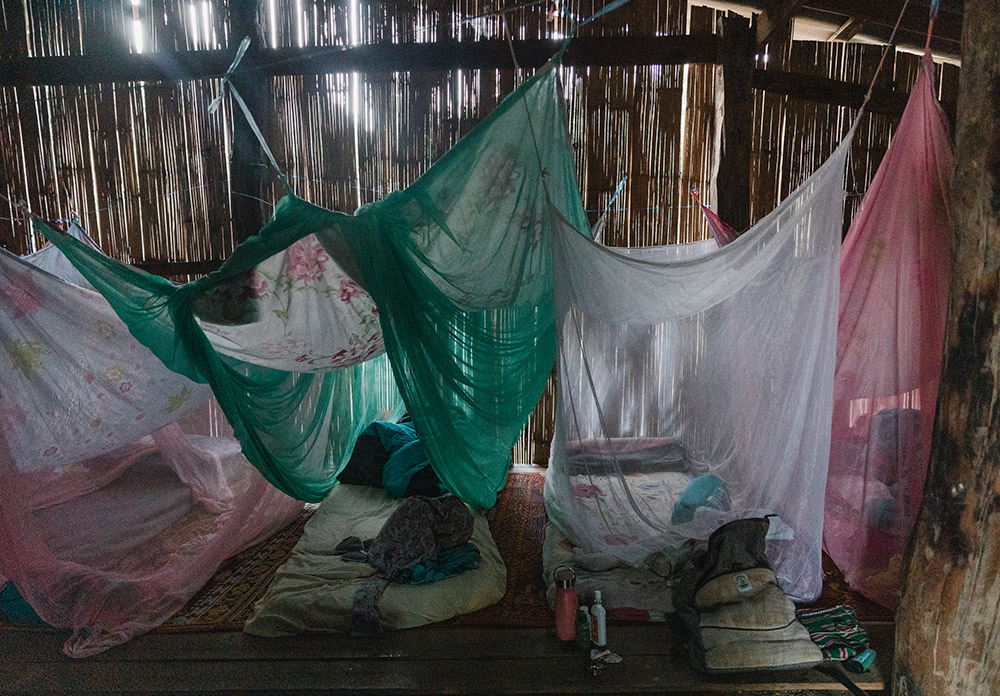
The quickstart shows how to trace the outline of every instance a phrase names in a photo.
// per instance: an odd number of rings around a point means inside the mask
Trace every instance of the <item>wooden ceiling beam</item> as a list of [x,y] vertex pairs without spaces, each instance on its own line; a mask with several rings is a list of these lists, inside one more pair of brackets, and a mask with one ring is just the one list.
[[[827,104],[856,108],[861,107],[868,85],[852,83],[808,75],[763,69],[755,69],[753,79],[754,88]],[[867,111],[899,118],[902,114],[910,95],[906,92],[884,89],[875,89],[867,106]],[[946,102],[941,105],[953,124],[955,120],[955,104]]]
[[863,30],[866,24],[863,20],[859,20],[855,18],[850,18],[845,22],[829,37],[829,41],[848,41],[858,34],[859,32]]
[[[870,31],[874,25],[880,25],[890,33],[898,18],[902,3],[886,3],[869,0],[803,0],[801,7],[848,17],[854,20],[865,22]],[[949,42],[960,42],[962,27],[962,13],[942,6],[935,21],[934,36]],[[915,2],[911,1],[900,23],[900,31],[922,34],[926,33],[929,16],[930,3],[925,1]]]
[[[348,71],[371,72],[461,69],[511,69],[510,47],[502,41],[375,45],[311,50],[291,49],[261,50],[258,75],[306,75]],[[230,51],[194,51],[120,56],[113,59],[105,56],[0,59],[0,86],[61,85],[142,81],[153,82],[214,78],[222,75],[232,59]],[[573,39],[562,63],[571,66],[615,66],[719,63],[719,36],[708,34],[653,37],[590,37]],[[755,69],[752,86],[817,102],[858,107],[868,86],[774,70]],[[558,49],[559,41],[533,40],[514,42],[514,50],[522,67],[539,67]],[[876,90],[869,108],[874,112],[900,116],[908,95],[886,90]]]
[[[258,75],[311,75],[344,72],[380,72],[464,69],[509,69],[513,67],[510,45],[504,40],[483,41],[360,45],[349,47],[260,49],[254,71]],[[234,52],[227,50],[114,55],[93,55],[0,60],[0,86],[61,85],[139,81],[150,82],[217,78],[224,73],[232,59]],[[713,63],[717,61],[719,38],[712,34],[697,35],[580,37],[571,42],[562,61],[567,66],[614,66]],[[512,43],[520,67],[539,67],[555,54],[562,42],[558,40],[523,40]]]
[[768,0],[757,19],[756,42],[759,47],[771,40],[780,38],[787,30],[794,13],[802,4],[802,0]]

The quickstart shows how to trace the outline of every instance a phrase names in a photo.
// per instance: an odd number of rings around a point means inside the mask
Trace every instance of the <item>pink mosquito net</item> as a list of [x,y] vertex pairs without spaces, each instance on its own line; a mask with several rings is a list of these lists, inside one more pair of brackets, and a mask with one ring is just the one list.
[[712,236],[716,242],[717,246],[721,247],[730,243],[740,236],[741,232],[736,230],[723,220],[708,206],[701,202],[699,198],[697,189],[693,189],[691,192],[706,219]]
[[920,506],[929,455],[941,367],[950,260],[950,222],[947,198],[953,162],[947,120],[933,92],[934,68],[929,53],[924,55],[920,72],[897,131],[841,248],[841,287],[831,455],[826,496],[824,546],[851,586],[887,607],[894,608],[899,598],[901,556]]
[[[72,268],[54,248],[48,248],[23,259],[0,249],[0,369],[4,375],[0,397],[0,585],[9,580],[44,622],[73,631],[63,650],[73,658],[91,655],[158,626],[184,605],[211,576],[224,559],[285,526],[303,505],[276,490],[243,458],[237,441],[219,434],[226,424],[211,416],[210,390],[166,369],[158,359],[136,341],[99,294],[70,282],[78,277],[53,275]],[[86,235],[76,226],[69,233],[84,239]]]

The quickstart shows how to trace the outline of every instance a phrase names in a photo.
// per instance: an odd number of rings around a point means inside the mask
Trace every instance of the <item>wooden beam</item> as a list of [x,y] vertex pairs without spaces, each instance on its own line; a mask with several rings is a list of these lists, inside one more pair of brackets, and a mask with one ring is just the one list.
[[[817,102],[857,108],[861,106],[868,87],[866,85],[835,80],[814,76],[773,70],[755,69],[752,80],[754,88],[773,92]],[[867,107],[868,112],[883,114],[898,118],[902,115],[909,96],[906,92],[882,89],[874,89]],[[954,123],[955,105],[950,103],[943,103],[942,105],[951,122]]]
[[[372,72],[455,69],[500,69],[513,67],[507,42],[486,41],[356,46],[349,48],[322,48],[304,52],[300,49],[262,49],[253,73],[267,75],[301,75],[349,71]],[[92,82],[167,81],[221,77],[232,60],[231,51],[190,51],[122,56],[114,60],[84,56],[0,60],[0,85],[25,86],[36,84],[84,84]],[[660,65],[694,63],[718,63],[719,37],[713,34],[652,37],[591,37],[574,39],[564,57],[563,64],[577,67],[592,66]],[[758,69],[753,72],[753,87],[816,101],[858,107],[867,88],[863,85],[780,71]],[[540,67],[556,51],[559,41],[531,40],[513,43],[520,66]],[[907,94],[877,89],[869,106],[872,112],[900,116]]]
[[776,40],[782,37],[788,30],[794,13],[802,3],[802,0],[768,0],[757,19],[756,42],[758,46],[762,46],[772,39]]
[[[310,75],[353,71],[368,72],[467,69],[508,69],[513,67],[510,47],[505,40],[470,42],[447,41],[434,43],[380,44],[343,47],[261,49],[254,72],[261,75]],[[173,81],[219,77],[226,71],[234,55],[234,50],[137,54],[9,59],[0,61],[0,85],[20,86],[145,81]],[[661,65],[716,62],[718,36],[706,35],[582,37],[573,40],[562,61],[567,66],[608,66]],[[513,50],[521,67],[539,67],[555,54],[562,42],[558,40],[539,39],[514,42]]]
[[[707,675],[695,671],[683,648],[683,637],[664,622],[611,626],[614,651],[625,659],[620,665],[610,665],[597,677],[590,674],[586,657],[561,647],[549,628],[475,627],[439,625],[419,627],[362,640],[341,634],[311,634],[268,639],[235,632],[150,633],[88,659],[70,660],[60,654],[65,632],[0,627],[5,672],[0,693],[151,694],[305,694],[437,695],[502,694],[529,696],[548,694],[649,694],[719,694],[830,690],[841,688],[839,681],[816,669],[750,672],[730,675]],[[891,654],[892,625],[865,625],[877,654],[876,665],[864,674],[852,676],[861,689],[877,694],[886,686],[880,664]]]
[[[887,36],[897,21],[901,7],[899,2],[888,3],[869,0],[803,0],[802,6],[848,17],[871,24],[878,24],[885,27]],[[951,4],[946,1],[941,6],[934,27],[934,35],[942,40],[958,43],[961,39],[963,16],[960,3]],[[911,2],[900,22],[900,31],[909,32],[925,35],[929,16],[929,2]]]
[[741,17],[726,17],[721,20],[720,64],[716,69],[721,78],[716,80],[716,114],[715,171],[717,214],[735,229],[741,232],[750,227],[750,192],[746,182],[750,174],[753,101],[752,84],[754,39],[748,20]]
[[865,22],[854,18],[850,18],[845,22],[829,37],[828,41],[848,41],[865,28]]

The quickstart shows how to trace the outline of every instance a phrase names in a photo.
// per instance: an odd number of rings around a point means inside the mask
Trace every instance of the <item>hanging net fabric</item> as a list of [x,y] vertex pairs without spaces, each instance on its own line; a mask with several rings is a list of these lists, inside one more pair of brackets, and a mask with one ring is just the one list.
[[[289,194],[278,203],[273,218],[257,236],[242,244],[217,272],[181,287],[106,258],[68,237],[40,227],[111,304],[137,338],[172,369],[195,381],[209,383],[250,460],[277,488],[306,501],[318,501],[329,491],[357,433],[381,412],[399,407],[385,388],[386,358],[369,359],[385,346],[400,393],[440,481],[470,504],[490,508],[505,481],[512,447],[544,387],[556,354],[549,250],[550,205],[583,229],[587,220],[577,191],[555,69],[550,64],[522,85],[411,186],[348,215],[319,208]],[[359,318],[358,340],[345,355],[340,339],[323,348],[330,327],[341,321],[345,297],[356,303],[370,295],[378,307],[379,330]],[[285,299],[309,304],[300,314],[271,304],[267,292],[284,285],[271,279],[280,255],[296,277]],[[354,283],[344,277],[315,293],[310,268],[336,266],[353,269]],[[284,364],[275,363],[268,349],[286,335],[285,323],[302,322],[303,332],[274,351],[296,345]]]
[[713,241],[654,248],[614,249],[592,242],[567,222],[555,228],[553,247],[559,352],[556,434],[545,484],[546,511],[562,533],[586,553],[611,555],[637,566],[656,553],[672,553],[691,539],[705,539],[726,520],[772,514],[767,553],[785,592],[803,601],[815,598],[821,590],[821,539],[834,372],[839,247],[844,201],[843,179],[850,133],[832,156],[772,213],[722,249]]
[[[52,247],[22,259],[0,250],[0,369],[4,375],[0,395],[0,583],[9,580],[42,622],[73,631],[63,650],[76,658],[93,654],[159,625],[188,601],[226,558],[285,525],[301,508],[301,504],[275,490],[242,458],[235,440],[208,436],[212,424],[208,416],[210,390],[173,372],[134,339],[101,296],[28,263],[41,260],[44,267],[57,272],[71,269]],[[70,228],[83,245],[100,253],[82,230]],[[69,271],[66,280],[80,280]]]
[[312,233],[329,225],[328,212],[290,197],[280,201],[273,218],[260,234],[238,248],[220,271],[182,286],[111,259],[37,221],[35,225],[58,245],[126,323],[130,332],[171,370],[195,382],[209,383],[246,456],[275,487],[301,500],[318,503],[332,487],[357,435],[370,421],[401,410],[382,347],[377,312],[371,298],[334,263]]
[[[35,267],[48,272],[71,284],[91,289],[93,288],[60,250],[49,242],[36,252],[22,256],[21,259]],[[91,247],[95,252],[103,254],[101,249],[83,229],[75,219],[66,230],[66,234],[78,240],[85,245]]]
[[852,587],[891,609],[898,601],[902,555],[921,503],[931,441],[943,349],[950,257],[950,227],[948,196],[952,167],[952,154],[946,118],[934,95],[934,66],[926,53],[916,82],[895,135],[845,239],[841,255],[841,290],[832,445],[826,502],[824,546]]
[[[211,395],[210,390],[164,368],[149,352],[133,339],[106,302],[97,294],[38,269],[28,261],[41,254],[54,270],[66,264],[55,259],[58,249],[49,247],[22,260],[1,249],[0,318],[4,345],[0,357],[4,377],[0,392],[0,420],[20,469],[48,469],[93,457],[131,442],[183,416],[187,410],[205,403]],[[76,277],[71,266],[67,278],[71,281]]]

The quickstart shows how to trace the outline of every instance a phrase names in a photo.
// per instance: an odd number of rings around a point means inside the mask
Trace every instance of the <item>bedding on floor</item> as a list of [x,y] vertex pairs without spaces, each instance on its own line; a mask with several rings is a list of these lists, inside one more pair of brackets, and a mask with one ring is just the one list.
[[[605,442],[588,440],[568,444],[561,472],[549,471],[546,484],[546,510],[548,514],[543,549],[543,570],[550,606],[555,599],[554,572],[561,565],[569,566],[576,575],[576,590],[582,601],[590,603],[594,590],[601,590],[604,605],[613,618],[662,622],[674,609],[674,589],[679,575],[695,551],[714,530],[735,519],[768,516],[772,510],[743,508],[733,500],[726,482],[710,472],[709,465],[694,458],[677,441],[666,438],[613,438]],[[771,518],[768,541],[789,540],[795,532],[777,516]],[[550,484],[569,495],[550,495]],[[587,534],[574,534],[579,528]]]
[[[253,614],[243,626],[246,633],[271,637],[306,633],[351,631],[355,595],[377,571],[369,564],[346,560],[336,546],[349,537],[367,540],[376,538],[388,519],[408,498],[391,499],[383,489],[363,485],[338,484],[313,515],[287,561],[277,570],[271,586],[255,606]],[[377,602],[382,629],[388,630],[409,628],[441,621],[486,607],[498,602],[506,590],[506,569],[492,536],[484,513],[476,513],[470,542],[479,550],[479,567],[442,580],[421,584],[390,583]]]

